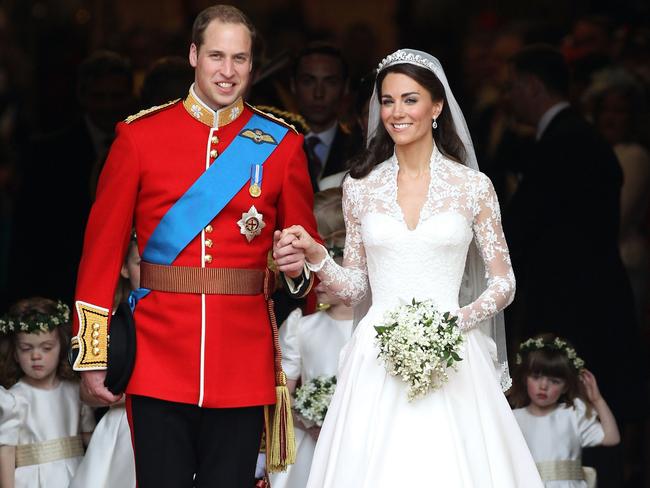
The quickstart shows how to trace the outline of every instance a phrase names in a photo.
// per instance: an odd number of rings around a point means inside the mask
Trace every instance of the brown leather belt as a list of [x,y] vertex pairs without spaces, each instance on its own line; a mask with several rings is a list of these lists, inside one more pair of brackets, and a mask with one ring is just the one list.
[[253,269],[223,268],[209,268],[174,266],[159,265],[141,261],[140,266],[140,286],[151,290],[178,293],[239,295],[255,295],[264,293],[264,285],[265,271]]

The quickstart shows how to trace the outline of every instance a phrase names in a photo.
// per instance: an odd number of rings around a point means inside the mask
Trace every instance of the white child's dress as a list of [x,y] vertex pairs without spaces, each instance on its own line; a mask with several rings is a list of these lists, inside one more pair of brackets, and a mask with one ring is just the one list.
[[11,432],[6,432],[6,430],[1,428],[5,423],[10,420],[15,410],[15,399],[4,387],[0,386],[0,442],[0,446],[8,444],[13,436]]
[[[296,309],[290,314],[285,323],[280,329],[280,341],[283,357],[282,366],[289,379],[301,379],[304,384],[317,376],[336,376],[340,350],[349,339],[352,333],[352,320],[335,320],[323,310],[303,317],[300,309]],[[296,463],[290,466],[286,472],[271,474],[270,479],[272,488],[304,488],[307,482],[316,443],[309,433],[296,426],[295,431],[297,455]]]
[[542,416],[532,415],[527,408],[514,409],[514,413],[523,433],[532,454],[540,470],[546,488],[587,488],[586,481],[577,479],[569,480],[565,479],[552,481],[548,478],[558,478],[552,474],[559,471],[577,472],[580,476],[581,456],[582,448],[600,445],[604,437],[604,431],[594,411],[589,418],[586,414],[586,405],[577,398],[574,402],[575,409],[564,404],[560,405],[548,415]]
[[120,404],[111,407],[101,419],[94,432],[84,458],[69,488],[135,488],[136,484],[135,475],[135,465],[129,425],[124,404]]
[[8,390],[14,398],[13,412],[4,413],[0,427],[0,438],[4,444],[16,446],[15,488],[67,488],[83,457],[83,445],[80,434],[92,432],[95,426],[94,416],[91,408],[82,404],[80,400],[78,383],[62,381],[54,388],[49,390],[32,387],[22,380]]

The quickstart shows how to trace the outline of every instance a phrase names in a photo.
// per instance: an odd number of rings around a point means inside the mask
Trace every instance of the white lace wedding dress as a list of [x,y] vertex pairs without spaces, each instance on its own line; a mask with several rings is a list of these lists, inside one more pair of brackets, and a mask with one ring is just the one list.
[[[409,229],[397,201],[397,180],[398,164],[395,156],[379,165],[366,178],[345,180],[343,203],[347,229],[347,237],[343,269],[328,258],[318,275],[339,295],[357,304],[368,293],[372,294],[372,306],[341,353],[337,387],[318,441],[307,488],[461,488],[536,488],[542,485],[533,460],[513,415],[502,392],[494,359],[496,354],[494,342],[474,325],[504,308],[512,300],[515,284],[506,244],[501,228],[499,206],[489,179],[480,173],[447,159],[434,149],[430,162],[431,180],[428,195],[416,227]],[[374,325],[388,309],[413,299],[435,299],[440,309],[457,313],[465,336],[463,359],[445,386],[421,399],[408,402],[405,382],[387,373],[377,356]],[[468,248],[473,237],[484,260],[488,279],[488,289],[475,301],[459,310],[458,297]]]

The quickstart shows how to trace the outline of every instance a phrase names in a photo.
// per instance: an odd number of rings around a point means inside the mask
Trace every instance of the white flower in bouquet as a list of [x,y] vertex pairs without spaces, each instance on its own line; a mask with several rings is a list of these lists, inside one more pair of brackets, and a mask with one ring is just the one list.
[[314,423],[318,426],[322,426],[330,402],[336,386],[336,376],[319,376],[301,385],[295,392],[295,397],[293,407],[299,415],[308,421]]
[[430,391],[440,388],[448,379],[447,368],[457,368],[457,362],[462,360],[459,354],[464,338],[456,323],[457,319],[448,312],[443,313],[437,310],[432,300],[417,301],[413,298],[412,303],[402,305],[386,313],[381,324],[375,326],[377,333],[376,343],[379,348],[379,357],[385,364],[386,369],[391,375],[398,376],[408,384],[408,401],[424,396]]

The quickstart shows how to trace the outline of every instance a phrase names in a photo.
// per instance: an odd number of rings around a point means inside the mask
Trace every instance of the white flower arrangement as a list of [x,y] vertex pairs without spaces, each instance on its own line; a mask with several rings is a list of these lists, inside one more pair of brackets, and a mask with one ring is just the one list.
[[578,356],[574,348],[569,345],[566,341],[558,337],[556,337],[547,342],[544,338],[539,337],[535,338],[530,338],[520,344],[519,351],[516,356],[516,365],[522,364],[523,360],[522,355],[533,351],[545,349],[547,350],[563,352],[577,371],[580,371],[584,368],[585,364],[584,360]]
[[327,410],[336,386],[336,376],[319,376],[303,384],[295,391],[293,407],[300,416],[307,421],[305,424],[313,423],[318,426],[322,426]]
[[377,333],[376,343],[379,348],[379,358],[382,359],[388,372],[394,376],[398,376],[408,384],[408,400],[412,401],[425,395],[430,391],[436,390],[448,381],[447,368],[457,369],[457,362],[462,360],[459,354],[464,338],[457,324],[457,318],[448,312],[443,313],[438,310],[432,300],[417,301],[413,299],[411,303],[402,305],[386,313],[381,324],[375,326]]

